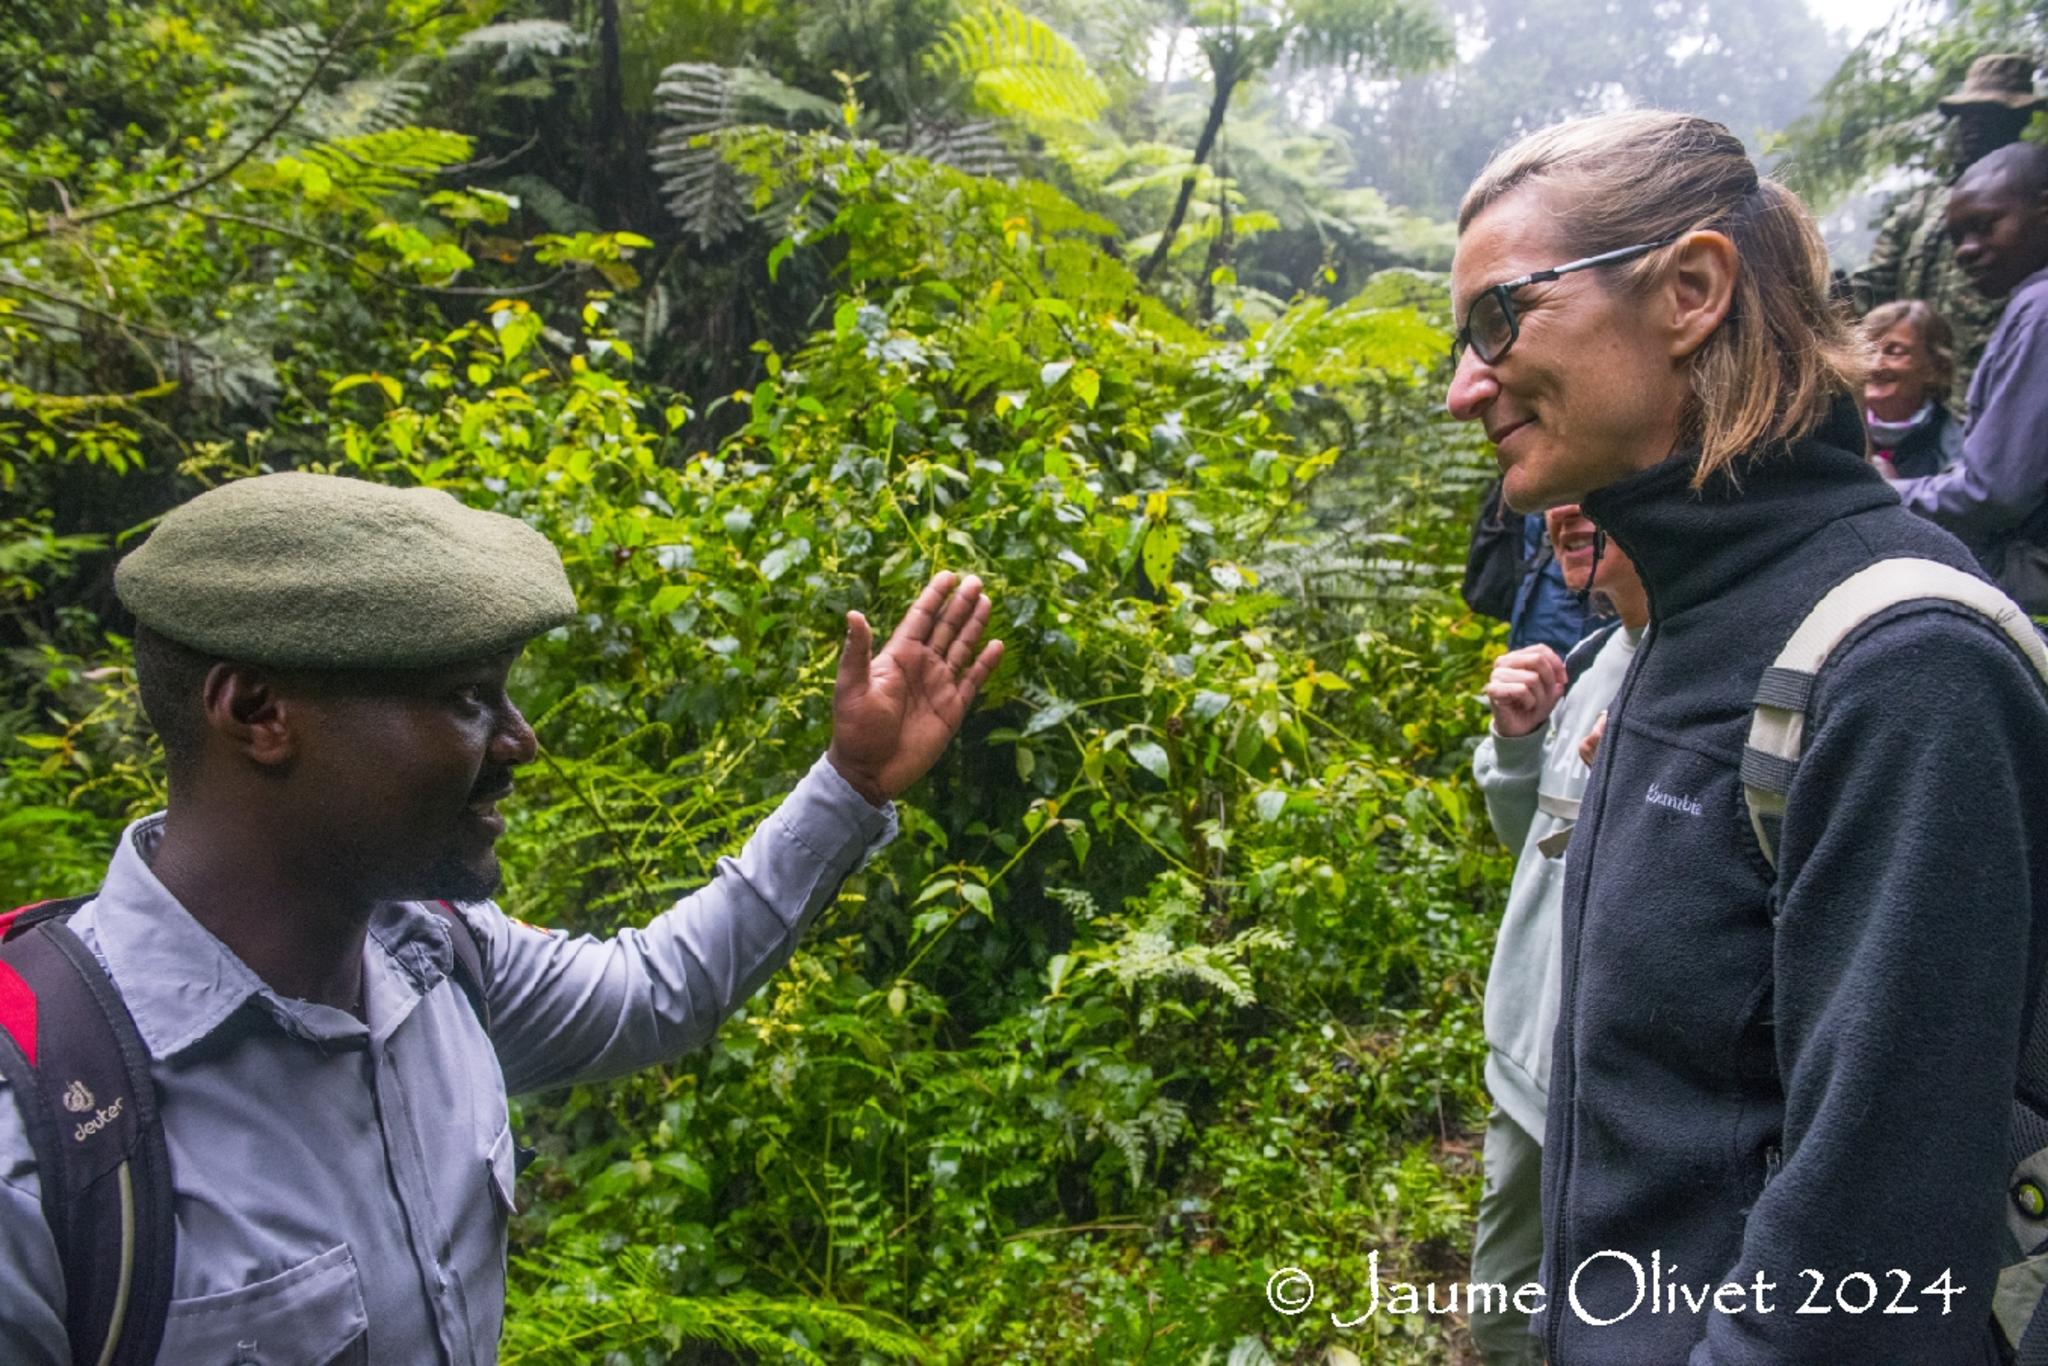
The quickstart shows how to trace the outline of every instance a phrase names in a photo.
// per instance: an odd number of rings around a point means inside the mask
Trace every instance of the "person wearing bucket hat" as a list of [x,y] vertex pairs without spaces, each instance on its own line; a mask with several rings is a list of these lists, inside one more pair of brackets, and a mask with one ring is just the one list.
[[1952,129],[1952,157],[1943,182],[1911,192],[1881,225],[1867,264],[1851,276],[1851,295],[1859,315],[1891,300],[1923,299],[1950,322],[1955,334],[1956,392],[1967,396],[1971,379],[2002,311],[2002,300],[1986,299],[1958,266],[1945,222],[1950,189],[1956,178],[1990,152],[2017,141],[2031,117],[2048,103],[2033,87],[2034,58],[2025,54],[2002,53],[1976,57],[1959,88],[1937,103]]
[[[1001,642],[981,643],[991,607],[976,578],[937,573],[879,649],[860,613],[847,613],[828,751],[707,884],[647,923],[604,940],[525,926],[497,908],[499,807],[538,745],[507,684],[523,644],[575,614],[570,584],[552,544],[516,519],[467,507],[446,493],[294,472],[229,483],[174,509],[116,570],[116,591],[135,616],[138,689],[167,752],[169,806],[126,828],[98,891],[63,921],[125,1005],[167,1146],[175,1257],[155,1257],[169,1288],[154,1295],[142,1275],[129,1319],[147,1315],[161,1343],[115,1359],[490,1363],[497,1358],[516,1163],[506,1097],[656,1065],[700,1044],[781,965],[847,876],[897,829],[892,799],[936,762],[1001,656]],[[28,1092],[0,1082],[0,1361],[55,1366],[75,1359],[66,1295],[77,1262],[58,1243],[60,1172],[40,1167]],[[63,1106],[104,1124],[121,1102],[73,1082]],[[18,1046],[23,1003],[0,989],[0,1026]]]

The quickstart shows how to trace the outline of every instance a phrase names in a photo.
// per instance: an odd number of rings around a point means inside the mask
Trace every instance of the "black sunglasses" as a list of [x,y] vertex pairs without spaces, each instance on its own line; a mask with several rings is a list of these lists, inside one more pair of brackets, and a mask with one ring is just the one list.
[[1629,261],[1670,244],[1675,236],[1626,247],[1535,272],[1486,288],[1472,300],[1465,323],[1454,336],[1451,357],[1454,371],[1468,346],[1487,364],[1495,364],[1508,352],[1519,335],[1519,323],[1512,296],[1521,288],[1531,284],[1552,281],[1570,273]]

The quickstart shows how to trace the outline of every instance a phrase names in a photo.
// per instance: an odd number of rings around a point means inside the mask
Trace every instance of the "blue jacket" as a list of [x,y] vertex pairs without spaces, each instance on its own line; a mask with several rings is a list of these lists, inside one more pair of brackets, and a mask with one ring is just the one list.
[[[1803,762],[1788,797],[1775,880],[1749,829],[1737,770],[1759,678],[1791,631],[1829,587],[1880,557],[1916,554],[1976,572],[1974,558],[1950,535],[1908,512],[1863,459],[1853,409],[1843,404],[1821,433],[1692,493],[1683,455],[1592,494],[1583,508],[1634,561],[1648,589],[1652,625],[1620,690],[1567,857],[1562,995],[1544,1151],[1545,1339],[1551,1363],[1942,1363],[1993,1360],[1988,1320],[2001,1236],[2007,1120],[2031,991],[2048,945],[2048,698],[2019,652],[1992,627],[1959,609],[1913,603],[1888,611],[1847,639],[1820,675]],[[1875,1284],[1878,1308],[1856,1315],[1831,1306],[1863,1299],[1861,1275]],[[1746,1288],[1716,1305],[1698,1292],[1726,1283]]]
[[1561,566],[1549,548],[1542,514],[1527,514],[1524,518],[1523,560],[1526,568],[1516,594],[1510,624],[1509,646],[1513,650],[1537,643],[1549,643],[1562,658],[1586,635],[1593,623],[1586,598],[1566,587]]

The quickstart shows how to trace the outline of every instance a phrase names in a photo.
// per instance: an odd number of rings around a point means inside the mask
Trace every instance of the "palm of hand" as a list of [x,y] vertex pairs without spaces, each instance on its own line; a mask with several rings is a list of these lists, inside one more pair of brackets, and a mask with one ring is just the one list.
[[871,658],[871,634],[863,616],[852,612],[834,696],[834,730],[831,757],[836,768],[871,800],[885,800],[899,794],[930,768],[959,728],[978,690],[1001,657],[1000,641],[975,652],[991,609],[974,577],[957,584],[955,575],[943,572],[932,579],[881,652]]
[[878,787],[890,794],[899,792],[928,770],[963,722],[969,698],[943,657],[921,643],[901,647],[891,644],[871,665],[866,688],[856,694],[834,698],[834,732],[842,757],[866,772],[873,772]]

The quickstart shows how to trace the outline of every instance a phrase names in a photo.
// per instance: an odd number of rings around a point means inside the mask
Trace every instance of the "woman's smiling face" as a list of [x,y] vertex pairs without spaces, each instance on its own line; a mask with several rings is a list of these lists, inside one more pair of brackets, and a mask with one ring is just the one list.
[[1902,422],[1911,418],[1924,405],[1941,375],[1931,352],[1914,323],[1903,320],[1876,339],[1876,359],[1863,391],[1867,408],[1883,422]]
[[[1518,336],[1506,354],[1490,365],[1468,348],[1452,378],[1446,405],[1457,419],[1480,421],[1496,447],[1508,505],[1530,512],[1571,501],[1672,454],[1690,393],[1683,367],[1671,357],[1670,339],[1653,327],[1655,292],[1645,301],[1619,289],[1609,268],[1584,271],[1515,291]],[[1453,306],[1461,326],[1474,297],[1489,286],[1583,256],[1562,241],[1542,187],[1524,186],[1505,195],[1473,219],[1459,239],[1451,277]]]

